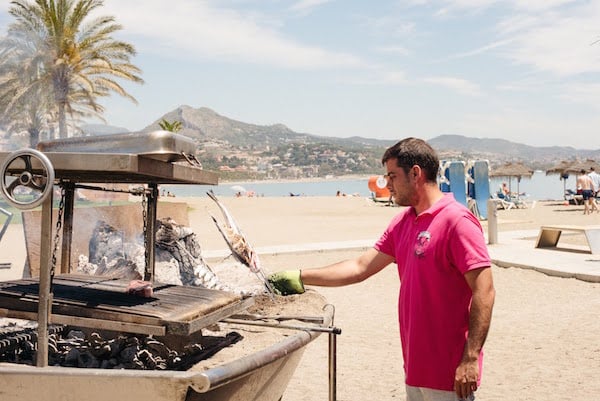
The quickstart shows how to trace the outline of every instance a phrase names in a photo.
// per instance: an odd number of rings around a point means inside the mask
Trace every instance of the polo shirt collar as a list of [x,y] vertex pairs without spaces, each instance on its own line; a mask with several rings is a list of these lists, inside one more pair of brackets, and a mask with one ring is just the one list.
[[417,216],[414,207],[411,207],[411,211],[414,217],[418,218],[421,216],[429,215],[433,216],[440,212],[444,208],[450,204],[455,200],[453,193],[444,193],[444,196],[436,202],[430,207]]

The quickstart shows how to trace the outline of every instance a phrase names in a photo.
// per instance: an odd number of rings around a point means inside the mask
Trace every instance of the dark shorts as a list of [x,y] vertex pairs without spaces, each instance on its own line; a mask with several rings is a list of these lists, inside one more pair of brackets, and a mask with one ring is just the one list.
[[594,194],[592,190],[583,190],[582,192],[582,196],[583,200],[588,200],[594,196]]

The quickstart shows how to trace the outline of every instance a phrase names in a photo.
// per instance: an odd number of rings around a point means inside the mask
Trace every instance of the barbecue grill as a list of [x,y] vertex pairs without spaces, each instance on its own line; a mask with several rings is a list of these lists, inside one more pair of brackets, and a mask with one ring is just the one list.
[[[71,274],[71,249],[75,192],[78,188],[107,191],[122,191],[142,197],[142,210],[145,259],[144,280],[154,280],[155,223],[157,214],[158,186],[164,184],[218,184],[216,173],[204,171],[194,155],[196,146],[189,138],[163,131],[147,133],[123,134],[89,138],[74,138],[41,142],[36,149],[25,149],[10,153],[0,153],[0,192],[9,204],[22,210],[41,206],[39,278],[28,278],[0,283],[0,317],[37,320],[37,366],[44,369],[0,362],[0,385],[7,400],[36,399],[62,400],[67,391],[68,399],[154,401],[240,401],[248,399],[280,400],[307,344],[324,332],[329,333],[330,401],[335,401],[335,337],[341,331],[333,326],[334,307],[323,302],[322,316],[313,317],[315,324],[281,324],[266,316],[255,316],[256,321],[239,320],[251,315],[239,314],[253,305],[255,299],[227,292],[194,287],[154,284],[152,298],[137,297],[124,293],[129,280]],[[48,366],[48,335],[53,329],[49,322],[96,329],[184,339],[194,335],[215,322],[238,325],[255,325],[295,331],[294,335],[281,335],[281,339],[257,351],[242,350],[235,358],[203,370],[173,371],[90,369]],[[33,342],[36,336],[28,332],[0,339],[10,346],[21,337]],[[61,189],[57,217],[53,224],[54,189]],[[129,184],[126,190],[109,188],[110,184]]]
[[[155,225],[160,184],[218,184],[218,178],[215,173],[204,171],[195,156],[196,145],[190,138],[164,131],[147,133],[123,134],[96,137],[72,138],[38,143],[38,150],[26,149],[10,153],[0,153],[2,179],[0,189],[8,203],[23,210],[42,205],[39,279],[31,278],[0,283],[0,305],[6,317],[38,320],[39,328],[37,366],[47,366],[47,339],[44,334],[51,315],[53,323],[76,325],[83,327],[160,336],[188,336],[213,323],[245,309],[252,303],[252,299],[227,292],[194,287],[163,285],[154,286],[152,298],[134,297],[125,293],[129,280],[71,274],[71,249],[75,192],[78,188],[108,190],[103,184],[128,183],[131,189],[125,191],[143,198],[140,216],[144,221],[145,281],[154,281]],[[61,188],[56,232],[53,237],[52,209],[55,184]],[[59,231],[63,233],[59,248]]]

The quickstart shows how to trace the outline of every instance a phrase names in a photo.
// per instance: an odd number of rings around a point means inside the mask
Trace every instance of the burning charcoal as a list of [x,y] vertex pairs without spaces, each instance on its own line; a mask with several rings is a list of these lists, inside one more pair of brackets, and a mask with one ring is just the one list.
[[120,358],[123,363],[128,363],[132,362],[137,359],[137,355],[139,351],[140,350],[138,345],[130,345],[126,347],[120,352]]
[[203,347],[199,344],[189,344],[184,347],[184,352],[187,353],[192,354],[202,351]]
[[89,259],[91,263],[99,263],[104,257],[107,260],[112,260],[116,258],[124,258],[123,236],[123,232],[116,229],[103,221],[98,221],[92,235],[89,246]]
[[74,339],[83,340],[85,339],[85,335],[82,331],[78,330],[70,330],[68,333],[66,338],[69,339]]
[[130,336],[132,337],[125,337],[124,346],[126,347],[135,346],[139,347],[140,343],[140,342],[139,338],[135,336]]
[[93,346],[93,347],[102,345],[106,342],[105,341],[98,333],[94,332],[93,331],[90,335],[88,340],[91,346]]
[[98,368],[100,367],[100,363],[98,359],[92,355],[90,351],[86,350],[87,351],[81,352],[79,354],[78,363],[77,367],[88,368]]
[[149,336],[145,342],[145,346],[152,354],[165,360],[166,360],[169,354],[170,350],[163,343],[156,340],[150,337]]
[[102,344],[104,345],[99,345],[91,348],[90,351],[93,356],[100,359],[104,359],[111,356],[111,348],[109,344]]
[[161,370],[166,370],[168,365],[167,366],[167,362],[164,358],[158,357],[155,358],[156,364],[156,369]]
[[64,362],[65,366],[72,367],[74,367],[78,366],[79,354],[79,350],[76,348],[70,348],[64,358]]
[[108,342],[111,349],[110,356],[112,358],[117,358],[120,353],[123,347],[124,341],[124,339],[120,338]]
[[137,354],[138,358],[143,364],[145,368],[151,370],[155,370],[157,365],[155,360],[152,354],[147,350],[142,350]]

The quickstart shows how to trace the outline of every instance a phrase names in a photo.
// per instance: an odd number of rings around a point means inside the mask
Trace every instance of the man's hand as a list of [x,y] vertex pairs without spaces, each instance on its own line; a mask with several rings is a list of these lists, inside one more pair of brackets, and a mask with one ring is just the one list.
[[269,275],[268,279],[270,283],[273,287],[275,291],[278,295],[282,295],[301,294],[305,292],[304,286],[301,278],[301,274],[300,270],[288,270],[274,273]]
[[454,389],[457,395],[461,399],[468,399],[477,389],[478,376],[479,376],[478,362],[476,358],[474,361],[462,361],[456,370],[455,377]]

